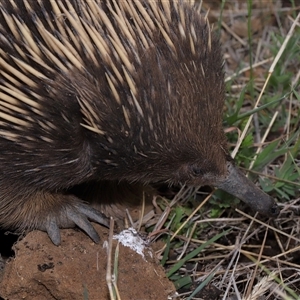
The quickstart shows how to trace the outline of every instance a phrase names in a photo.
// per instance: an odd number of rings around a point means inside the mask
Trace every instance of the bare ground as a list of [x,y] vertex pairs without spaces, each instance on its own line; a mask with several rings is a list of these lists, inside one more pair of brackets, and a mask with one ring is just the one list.
[[[0,285],[0,294],[4,299],[17,300],[21,299],[40,300],[72,300],[87,299],[92,300],[109,299],[109,295],[106,277],[108,245],[108,229],[94,225],[101,238],[100,244],[95,244],[83,233],[78,230],[62,230],[62,243],[58,248],[52,244],[46,233],[35,231],[30,233],[14,246],[16,256],[9,260],[5,267],[5,272]],[[144,258],[129,248],[119,245],[117,283],[120,299],[154,299],[167,299],[168,295],[174,294],[175,290],[173,285],[166,277],[163,269],[156,260],[151,248],[146,248]],[[117,241],[113,241],[113,250],[117,248]]]

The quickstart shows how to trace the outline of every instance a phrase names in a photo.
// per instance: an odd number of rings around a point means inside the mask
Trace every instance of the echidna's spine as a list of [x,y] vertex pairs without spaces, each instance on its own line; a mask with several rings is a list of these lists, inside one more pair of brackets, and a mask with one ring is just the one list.
[[[221,124],[223,101],[222,97],[223,86],[222,57],[216,39],[212,39],[208,21],[200,16],[197,4],[174,0],[168,1],[74,1],[38,1],[32,0],[16,1],[11,0],[0,5],[0,42],[1,48],[0,53],[1,79],[0,88],[2,103],[0,107],[0,131],[2,139],[31,148],[42,141],[41,147],[65,149],[68,143],[73,150],[66,160],[68,167],[78,163],[77,171],[85,177],[90,172],[88,167],[83,168],[82,163],[90,158],[77,156],[80,151],[85,153],[86,144],[78,142],[74,144],[74,132],[83,137],[79,132],[84,128],[106,140],[100,144],[107,154],[101,156],[104,171],[106,166],[117,166],[121,162],[117,161],[124,145],[134,153],[144,153],[143,147],[152,147],[153,143],[146,140],[151,139],[160,146],[165,140],[165,136],[175,136],[206,129],[207,133],[214,133],[215,123]],[[197,102],[203,98],[190,97],[190,103],[186,105],[185,94],[205,88],[206,82],[211,82],[217,94],[210,97],[211,92],[204,96],[202,104]],[[189,108],[200,106],[204,115],[215,115],[212,119],[199,120],[198,108],[194,111]],[[166,100],[156,101],[155,94],[166,92]],[[172,68],[177,69],[173,74],[165,73],[166,62]],[[111,133],[121,132],[117,144]],[[120,122],[111,122],[112,111]],[[56,156],[47,166],[56,166]],[[129,138],[139,137],[135,143],[129,142]],[[165,101],[169,101],[169,110],[164,109]],[[57,125],[65,123],[63,132]],[[187,75],[189,78],[187,87],[185,80]],[[185,122],[187,114],[191,122]],[[176,97],[176,93],[181,93],[182,97]],[[186,136],[187,141],[194,138]],[[178,61],[182,65],[178,69]],[[161,114],[155,113],[159,109]]]

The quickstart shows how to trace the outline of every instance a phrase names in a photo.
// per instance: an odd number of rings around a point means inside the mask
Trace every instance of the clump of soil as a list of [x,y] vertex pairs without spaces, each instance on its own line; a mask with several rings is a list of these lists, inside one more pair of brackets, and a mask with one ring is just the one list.
[[[74,229],[66,230],[61,230],[62,241],[60,246],[54,246],[51,242],[46,233],[35,231],[30,233],[14,246],[15,257],[6,263],[2,280],[0,284],[0,297],[11,300],[19,299],[42,300],[50,300],[55,299],[64,300],[89,299],[87,300],[110,299],[106,281],[107,252],[108,229],[95,224],[95,228],[101,237],[101,241],[98,245],[94,243],[82,232]],[[127,247],[120,245],[119,251],[118,272],[117,284],[121,299],[145,299],[150,300],[167,299],[169,295],[176,293],[173,285],[166,277],[164,271],[156,262],[150,248],[145,251],[145,258]],[[118,241],[113,241],[114,250]]]

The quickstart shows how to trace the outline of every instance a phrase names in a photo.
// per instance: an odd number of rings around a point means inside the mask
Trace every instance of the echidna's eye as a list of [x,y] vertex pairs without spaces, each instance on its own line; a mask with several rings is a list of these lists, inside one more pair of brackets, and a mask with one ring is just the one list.
[[204,174],[203,170],[199,168],[200,167],[193,165],[195,166],[191,166],[191,172],[193,176],[198,177],[202,176]]

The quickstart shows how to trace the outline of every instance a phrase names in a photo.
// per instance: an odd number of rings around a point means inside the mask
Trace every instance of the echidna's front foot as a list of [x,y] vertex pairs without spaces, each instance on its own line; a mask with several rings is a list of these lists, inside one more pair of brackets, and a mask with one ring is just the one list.
[[50,238],[55,245],[59,245],[61,240],[60,235],[60,228],[70,228],[77,226],[83,230],[94,242],[99,242],[99,236],[90,222],[91,220],[107,227],[109,226],[109,221],[107,217],[99,211],[93,208],[72,194],[59,193],[54,192],[30,190],[29,187],[16,189],[14,186],[10,185],[5,182],[0,180],[0,225],[4,228],[12,230],[14,229],[18,232],[22,232],[35,229],[47,232]]
[[108,218],[98,211],[86,204],[82,203],[76,203],[76,205],[72,205],[64,207],[59,217],[56,215],[49,215],[44,223],[43,230],[47,231],[48,234],[51,240],[55,245],[59,245],[61,241],[60,234],[60,228],[67,228],[71,227],[75,225],[84,231],[94,242],[98,243],[100,240],[98,235],[94,228],[90,222],[93,221],[108,227],[109,223]]

